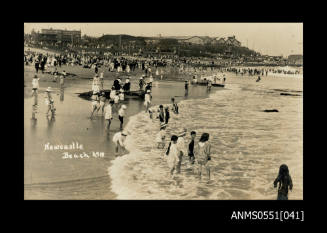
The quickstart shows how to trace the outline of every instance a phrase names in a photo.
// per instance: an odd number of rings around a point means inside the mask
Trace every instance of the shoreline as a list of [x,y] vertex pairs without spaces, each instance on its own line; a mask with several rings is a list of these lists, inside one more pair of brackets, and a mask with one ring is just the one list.
[[[56,178],[47,173],[46,168],[39,170],[33,170],[32,161],[39,163],[36,156],[46,157],[52,153],[46,153],[40,152],[38,148],[28,148],[25,152],[25,176],[24,188],[26,192],[25,199],[55,199],[84,199],[84,195],[89,197],[85,199],[99,199],[113,200],[117,199],[117,194],[111,191],[112,180],[107,171],[112,165],[112,161],[116,159],[113,152],[114,148],[112,140],[112,137],[119,128],[119,121],[115,115],[112,123],[109,137],[106,140],[102,133],[103,130],[98,131],[97,128],[101,129],[102,117],[98,117],[94,120],[84,119],[87,115],[75,117],[78,124],[81,129],[75,130],[73,124],[68,128],[59,125],[64,123],[66,118],[69,122],[71,118],[65,115],[69,114],[82,114],[76,113],[69,107],[70,104],[74,108],[78,105],[85,106],[77,110],[90,115],[89,109],[90,101],[86,101],[76,95],[76,85],[73,84],[79,83],[78,88],[84,89],[89,86],[87,80],[70,80],[71,84],[65,84],[65,101],[59,102],[59,90],[54,89],[53,97],[55,98],[55,103],[57,110],[56,122],[57,126],[50,130],[49,125],[44,133],[56,130],[49,139],[43,139],[54,144],[57,140],[65,142],[66,138],[70,135],[79,134],[86,135],[77,140],[89,149],[89,144],[92,143],[88,139],[104,141],[101,147],[109,149],[105,150],[107,159],[104,160],[106,166],[105,170],[100,169],[95,176],[86,174],[79,176],[67,178],[63,175]],[[153,88],[153,94],[152,107],[161,104],[170,104],[170,97],[175,97],[177,103],[185,99],[190,100],[200,98],[206,98],[210,95],[205,91],[205,87],[189,87],[189,96],[184,97],[184,87],[183,82],[162,80],[158,81],[156,79]],[[25,107],[24,111],[25,119],[24,127],[26,128],[25,141],[30,132],[34,131],[42,134],[41,129],[47,126],[42,113],[44,110],[42,89],[48,86],[56,86],[59,84],[50,82],[40,82],[39,103],[40,101],[40,111],[37,115],[38,122],[36,128],[29,128],[31,123],[29,114],[30,110],[29,106],[32,100],[29,93],[31,87],[25,86],[26,96],[24,96]],[[88,191],[80,197],[77,193],[77,197],[59,193],[56,187],[60,187],[67,192],[72,188],[69,187],[70,180],[72,184],[87,183],[92,181],[92,179],[99,180],[104,183],[100,189],[103,194],[96,196],[89,196]],[[143,100],[130,100],[125,102],[128,107],[124,121],[124,129],[130,123],[131,117],[141,113],[144,109]],[[60,160],[56,160],[55,163],[62,164],[61,170],[70,165],[76,167],[78,173],[81,168],[78,168],[78,161],[65,163]],[[95,127],[92,132],[85,131],[85,127],[91,127]],[[43,141],[39,139],[28,138],[27,141],[36,140]],[[60,129],[64,132],[63,137],[57,137],[61,134]],[[49,169],[54,171],[58,169],[51,166]],[[45,188],[47,195],[43,194]],[[215,92],[214,87],[210,92]],[[193,94],[191,88],[195,88]],[[35,149],[39,155],[35,155]],[[93,192],[91,187],[89,193]],[[106,191],[102,189],[110,188]],[[38,195],[38,190],[42,190]]]

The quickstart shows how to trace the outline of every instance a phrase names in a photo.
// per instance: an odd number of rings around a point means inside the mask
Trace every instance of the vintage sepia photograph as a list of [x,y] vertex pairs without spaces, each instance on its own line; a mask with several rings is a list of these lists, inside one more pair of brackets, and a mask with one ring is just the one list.
[[24,27],[24,200],[303,200],[303,23],[263,23],[257,22],[221,23],[217,22],[207,23],[71,23],[39,23],[25,22]]

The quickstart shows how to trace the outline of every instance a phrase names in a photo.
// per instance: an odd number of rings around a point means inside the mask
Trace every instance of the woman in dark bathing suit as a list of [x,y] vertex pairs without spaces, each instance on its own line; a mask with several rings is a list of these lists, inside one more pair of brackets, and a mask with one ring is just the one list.
[[288,192],[289,188],[291,191],[293,187],[291,176],[289,174],[289,170],[287,165],[283,164],[280,167],[278,176],[277,177],[274,182],[274,188],[278,187],[277,186],[277,183],[279,183],[278,189],[278,193],[277,200],[288,200]]

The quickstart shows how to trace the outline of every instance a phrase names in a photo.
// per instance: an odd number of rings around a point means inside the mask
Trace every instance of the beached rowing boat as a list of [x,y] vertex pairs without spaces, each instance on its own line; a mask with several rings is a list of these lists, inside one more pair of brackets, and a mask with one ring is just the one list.
[[[194,85],[207,86],[207,82],[198,82],[196,83],[192,82],[192,85]],[[212,83],[212,86],[217,87],[223,87],[226,85],[222,84]]]
[[[132,91],[124,92],[125,98],[125,99],[130,98],[139,98],[144,99],[145,91],[141,90],[136,90],[138,91]],[[80,97],[88,100],[92,100],[91,99],[93,92],[94,91],[87,91],[89,92],[77,93],[79,96]],[[108,98],[109,100],[111,90],[103,90],[105,93],[106,98]]]

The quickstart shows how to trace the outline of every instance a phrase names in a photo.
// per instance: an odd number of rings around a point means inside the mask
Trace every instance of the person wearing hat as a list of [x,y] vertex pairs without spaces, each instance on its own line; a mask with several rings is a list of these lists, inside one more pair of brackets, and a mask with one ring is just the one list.
[[139,84],[140,91],[141,90],[143,90],[144,82],[143,77],[140,77]]
[[158,149],[163,149],[165,146],[165,139],[166,131],[165,133],[166,125],[163,121],[160,125],[160,130],[157,134],[156,138],[157,146]]
[[150,90],[147,90],[147,94],[146,92],[145,97],[144,105],[146,108],[145,112],[147,113],[149,109],[151,102]]
[[151,92],[152,87],[150,83],[146,83],[145,89],[146,93],[149,89]]
[[114,86],[112,86],[110,93],[110,99],[114,100],[112,99],[114,99],[116,95],[116,91]]
[[185,127],[183,130],[179,132],[178,136],[177,145],[176,145],[179,152],[179,157],[178,155],[179,160],[176,169],[177,173],[180,173],[182,160],[183,155],[186,154],[185,141],[184,137],[185,137],[187,130]]
[[124,153],[126,152],[125,145],[126,136],[128,135],[128,134],[125,130],[121,132],[117,132],[113,137],[113,140],[112,140],[115,144],[115,154],[118,155],[119,149],[120,147],[120,150]]
[[124,129],[123,128],[123,119],[125,115],[125,110],[127,109],[126,105],[122,105],[118,112],[118,116],[120,121],[120,130]]
[[32,80],[32,96],[36,97],[35,98],[34,101],[34,105],[37,105],[38,90],[39,86],[39,77],[38,79],[37,75],[35,75]]
[[48,87],[46,90],[45,104],[49,107],[48,108],[46,115],[48,116],[49,114],[49,112],[50,110],[53,116],[55,111],[54,102],[52,98],[51,93],[52,92],[51,87]]
[[115,79],[113,85],[116,91],[119,91],[121,89],[120,82],[119,80],[121,79]]
[[107,127],[106,125],[107,134],[109,134],[109,131],[111,123],[113,117],[112,116],[112,106],[114,102],[112,101],[114,100],[106,100],[107,104],[104,109],[105,117],[105,121],[107,121]]
[[130,82],[129,78],[127,78],[123,87],[123,88],[125,92],[129,92],[130,90],[131,83]]

